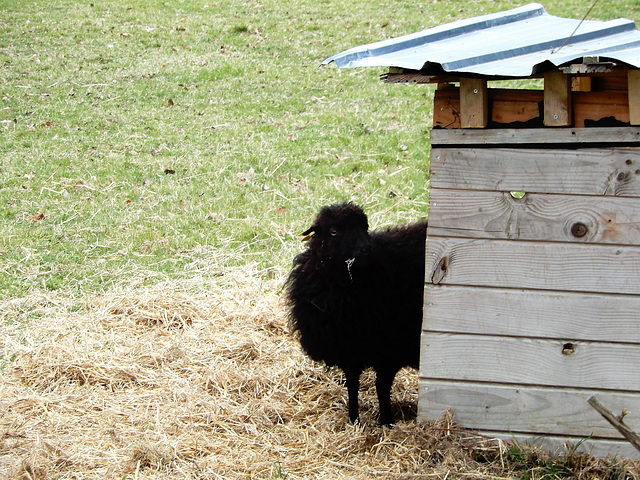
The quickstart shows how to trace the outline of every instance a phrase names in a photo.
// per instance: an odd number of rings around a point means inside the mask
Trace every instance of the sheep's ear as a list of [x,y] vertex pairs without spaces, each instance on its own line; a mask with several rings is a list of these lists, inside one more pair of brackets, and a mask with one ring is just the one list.
[[315,234],[315,227],[312,227],[308,229],[300,234],[299,236],[303,236],[302,241],[303,242],[310,240]]

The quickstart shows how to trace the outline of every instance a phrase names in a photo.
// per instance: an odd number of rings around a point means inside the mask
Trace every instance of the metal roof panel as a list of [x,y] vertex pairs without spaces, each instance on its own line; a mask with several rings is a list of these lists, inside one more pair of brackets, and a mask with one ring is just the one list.
[[640,34],[633,21],[625,19],[606,21],[582,21],[549,15],[541,4],[533,3],[503,12],[461,20],[400,37],[355,47],[326,59],[323,64],[334,62],[341,68],[376,66],[396,67],[414,70],[438,66],[446,72],[455,72],[493,76],[527,77],[536,73],[550,63],[557,66],[573,62],[581,62],[584,56],[602,56],[640,68]]

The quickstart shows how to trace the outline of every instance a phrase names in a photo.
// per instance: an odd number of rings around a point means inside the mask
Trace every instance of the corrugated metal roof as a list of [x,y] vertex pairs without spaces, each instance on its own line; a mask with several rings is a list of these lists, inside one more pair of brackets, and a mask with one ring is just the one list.
[[364,45],[350,49],[326,59],[323,64],[334,62],[341,68],[375,66],[395,67],[432,73],[452,72],[504,77],[528,77],[569,63],[583,63],[583,57],[596,57],[640,68],[640,34],[633,21],[625,19],[606,21],[583,21],[558,17],[548,14],[541,4],[532,3],[525,6],[498,13],[461,20],[397,38]]

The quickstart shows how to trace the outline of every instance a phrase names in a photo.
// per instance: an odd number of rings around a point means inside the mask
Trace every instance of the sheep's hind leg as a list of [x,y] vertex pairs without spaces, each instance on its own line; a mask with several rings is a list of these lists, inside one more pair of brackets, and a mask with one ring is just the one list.
[[391,396],[391,389],[397,370],[392,370],[382,369],[376,371],[376,388],[379,405],[380,413],[379,421],[381,425],[388,425],[394,422],[391,406],[390,394]]
[[353,368],[351,369],[345,369],[346,383],[348,395],[348,399],[349,419],[351,423],[357,423],[359,420],[359,407],[358,402],[360,381],[359,381],[362,370],[357,368]]

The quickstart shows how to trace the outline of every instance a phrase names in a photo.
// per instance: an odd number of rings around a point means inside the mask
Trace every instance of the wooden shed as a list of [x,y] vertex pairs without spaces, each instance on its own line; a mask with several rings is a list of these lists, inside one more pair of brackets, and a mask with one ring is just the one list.
[[[547,448],[561,447],[567,441],[595,454],[639,457],[639,453],[586,401],[593,396],[616,415],[628,410],[623,422],[640,433],[640,126],[640,33],[628,19],[604,22],[562,19],[548,15],[538,3],[516,9],[457,22],[404,37],[353,49],[326,60],[342,66],[390,66],[387,82],[437,83],[431,138],[429,224],[427,242],[424,322],[421,353],[419,418],[435,419],[449,408],[460,425],[497,437],[536,442]],[[539,79],[543,89],[500,88],[500,80]]]

